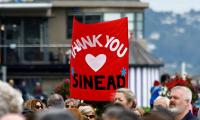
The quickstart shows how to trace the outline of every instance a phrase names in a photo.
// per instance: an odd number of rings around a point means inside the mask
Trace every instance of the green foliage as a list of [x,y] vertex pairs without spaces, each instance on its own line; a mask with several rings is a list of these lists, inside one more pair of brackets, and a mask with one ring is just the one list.
[[143,109],[145,113],[147,113],[151,111],[150,107],[145,107],[141,108]]
[[58,83],[58,85],[57,83],[54,89],[54,92],[63,96],[64,100],[65,99],[70,95],[69,88],[69,80],[67,79],[63,81]]

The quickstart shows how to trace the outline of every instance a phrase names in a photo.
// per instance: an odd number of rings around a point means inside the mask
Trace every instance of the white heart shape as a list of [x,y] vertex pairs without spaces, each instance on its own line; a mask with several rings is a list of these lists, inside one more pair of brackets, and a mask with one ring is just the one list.
[[106,55],[104,54],[100,54],[97,56],[96,57],[91,54],[87,54],[85,58],[86,63],[91,67],[89,68],[91,68],[96,72],[101,68],[103,68],[101,67],[105,64],[106,60]]

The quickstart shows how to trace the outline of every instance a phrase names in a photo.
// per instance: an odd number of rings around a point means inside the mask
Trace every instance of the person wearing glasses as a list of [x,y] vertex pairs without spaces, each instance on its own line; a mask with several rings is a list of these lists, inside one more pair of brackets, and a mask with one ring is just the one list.
[[24,108],[28,109],[34,112],[38,112],[42,111],[45,107],[44,103],[41,102],[43,101],[36,99],[31,99],[27,101],[24,103]]
[[75,99],[71,98],[67,98],[69,99],[65,100],[65,108],[77,108],[78,107],[79,101]]
[[84,105],[86,106],[79,106],[78,110],[80,111],[83,116],[89,120],[96,120],[96,113],[93,107],[89,105]]

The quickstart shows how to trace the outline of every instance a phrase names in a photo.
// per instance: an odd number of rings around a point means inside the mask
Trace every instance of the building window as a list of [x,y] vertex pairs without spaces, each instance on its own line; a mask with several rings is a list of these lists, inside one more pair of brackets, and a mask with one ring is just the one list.
[[143,31],[144,26],[143,28],[144,23],[143,18],[143,13],[136,13],[136,27],[135,32],[136,38],[140,39],[144,38],[143,37],[144,32],[143,34],[144,29]]
[[122,16],[121,15],[120,13],[105,13],[104,16],[104,21],[109,21],[113,20],[118,19]]
[[130,34],[133,33],[134,36],[133,37],[137,39],[142,39],[144,34],[143,30],[144,31],[143,27],[144,29],[143,13],[141,12],[136,12],[134,13],[126,13],[123,15],[121,16],[126,17],[128,17],[128,26],[129,36],[130,38]]
[[72,14],[70,15],[68,15],[67,18],[67,38],[72,38],[72,31],[73,17],[75,16],[78,21],[82,23],[91,23],[100,22],[102,19],[102,15],[98,15],[92,14],[93,15],[87,14],[83,14],[79,15],[73,14],[75,15]]
[[126,13],[125,12],[124,17],[128,17],[128,35],[130,39],[131,34],[135,32],[135,17],[134,13]]
[[1,44],[10,46],[11,47],[6,47],[2,49],[2,57],[1,55],[4,64],[32,63],[37,62],[35,63],[42,62],[46,62],[47,60],[47,51],[46,47],[42,47],[42,45],[47,43],[47,19],[45,18],[30,18],[10,17],[4,17],[6,18],[1,18],[1,22],[4,27],[3,31],[0,31],[1,37],[0,35],[1,43]]
[[67,38],[71,38],[72,36],[72,32],[73,16],[75,16],[77,20],[83,23],[93,23],[103,21],[109,21],[117,19],[124,17],[128,17],[128,25],[129,37],[130,39],[130,34],[132,34],[133,32],[134,38],[138,39],[142,39],[144,36],[144,16],[143,12],[130,12],[128,13],[109,13],[95,14],[89,15],[91,14],[72,14],[67,16]]
[[104,13],[104,19],[102,20],[107,21],[118,19],[124,17],[128,17],[128,30],[129,34],[128,35],[130,39],[130,36],[133,32],[134,38],[138,39],[142,39],[144,34],[143,30],[144,31],[143,27],[144,29],[143,13],[141,12],[132,12],[130,13]]
[[[32,18],[24,20],[23,24],[24,28],[24,39],[23,44],[26,45],[36,45],[41,46],[39,45],[45,44],[45,30],[46,32],[45,23],[47,21],[42,20],[44,19],[35,18],[36,19]],[[23,48],[24,54],[24,61],[43,61],[44,59],[44,48],[42,47],[34,47],[36,48],[29,47],[25,47]]]

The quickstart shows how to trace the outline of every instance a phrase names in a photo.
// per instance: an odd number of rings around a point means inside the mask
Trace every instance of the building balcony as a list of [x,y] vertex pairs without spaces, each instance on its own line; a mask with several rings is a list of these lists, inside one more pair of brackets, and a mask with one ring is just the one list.
[[34,47],[28,46],[24,47],[20,46],[15,46],[5,47],[1,49],[0,50],[0,54],[1,58],[0,62],[0,66],[6,66],[8,71],[8,74],[13,75],[23,75],[30,75],[34,74],[36,75],[41,74],[43,75],[47,73],[57,74],[58,73],[66,74],[69,73],[69,62],[71,48],[69,47],[57,47],[57,45],[51,45],[47,46],[43,45],[43,47],[36,46],[32,45]]
[[4,4],[9,3],[49,3],[53,0],[0,0],[1,5],[3,2]]
[[114,8],[112,7],[125,8],[123,7],[128,8],[126,7],[131,8],[146,8],[148,7],[148,3],[139,2],[141,1],[139,0],[52,0],[52,6],[55,7],[90,7],[94,8],[101,7],[109,7]]
[[27,9],[32,8],[38,8],[36,9],[40,8],[43,8],[48,9],[46,8],[51,8],[52,6],[51,0],[0,0],[0,9],[17,9],[21,8],[19,9],[29,8]]
[[43,65],[62,64],[69,64],[69,61],[71,52],[71,48],[69,47],[56,47],[59,46],[55,44],[51,45],[42,45],[42,48],[41,45],[29,45],[19,46],[12,44],[14,45],[7,46],[3,46],[5,47],[0,50],[1,59],[0,64],[7,65]]

